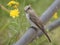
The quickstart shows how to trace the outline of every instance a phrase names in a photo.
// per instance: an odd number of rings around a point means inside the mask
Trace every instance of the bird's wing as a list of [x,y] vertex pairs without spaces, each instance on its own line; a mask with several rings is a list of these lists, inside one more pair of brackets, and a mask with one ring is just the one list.
[[50,43],[51,41],[51,40],[46,32],[44,28],[44,26],[37,16],[34,14],[30,13],[30,17],[29,15],[31,21],[34,23],[35,23],[36,26],[40,29],[41,29],[41,30],[47,37]]
[[35,23],[36,26],[41,29],[45,27],[44,26],[37,16],[34,14],[30,13],[30,16],[29,17],[32,22]]
[[32,14],[32,15],[29,16],[31,21],[34,23],[35,23],[36,26],[40,29],[41,29],[41,30],[47,37],[50,43],[51,41],[51,40],[46,32],[44,28],[44,26],[39,19],[39,18]]

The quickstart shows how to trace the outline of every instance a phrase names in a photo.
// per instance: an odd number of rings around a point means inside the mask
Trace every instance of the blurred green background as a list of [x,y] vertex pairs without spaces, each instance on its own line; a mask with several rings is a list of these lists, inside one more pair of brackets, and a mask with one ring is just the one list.
[[[20,40],[20,38],[26,31],[30,26],[30,25],[25,16],[24,7],[29,4],[31,4],[35,11],[37,12],[38,16],[39,16],[52,4],[54,0],[14,0],[17,1],[20,3],[19,7],[20,13],[19,17],[14,19],[11,17],[10,17],[9,13],[8,13],[0,8],[0,45],[13,45],[19,38]],[[54,30],[50,32],[49,31],[50,38],[51,36],[52,43],[49,43],[45,36],[44,35],[40,38],[36,40],[33,40],[35,41],[28,45],[60,45],[60,30],[59,32],[60,28],[58,28]],[[7,6],[7,3],[12,0],[0,0],[0,4],[4,5],[5,7],[9,9]],[[52,18],[51,18],[50,22],[54,21],[56,19]],[[58,17],[60,13],[59,14],[60,11],[58,11]]]

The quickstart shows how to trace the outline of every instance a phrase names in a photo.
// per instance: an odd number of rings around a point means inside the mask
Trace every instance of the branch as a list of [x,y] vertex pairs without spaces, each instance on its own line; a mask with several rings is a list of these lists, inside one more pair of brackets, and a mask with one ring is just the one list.
[[53,13],[57,12],[60,7],[60,0],[55,0],[52,4],[42,15],[41,17],[40,15],[40,18],[44,25],[45,24],[49,21],[49,19],[55,14]]
[[[48,29],[48,31],[51,31],[55,29],[60,26],[60,18],[56,20],[47,26],[46,25],[46,29]],[[35,39],[40,38],[43,34],[43,32],[39,30],[38,31],[38,32],[35,37],[35,38],[32,39],[31,42]]]
[[[43,23],[46,24],[53,15],[60,7],[59,8],[60,4],[60,0],[55,0],[53,4],[44,12],[40,18]],[[35,37],[37,33],[35,30],[36,29],[30,28],[29,28],[25,34],[13,45],[28,45],[31,41],[34,37],[35,39]]]
[[47,27],[49,31],[50,31],[58,27],[59,25],[60,27],[60,18],[58,19],[47,26],[46,29]]
[[[47,26],[46,25],[46,30],[47,28],[50,32],[51,31],[55,29],[60,26],[60,18],[56,20],[52,22],[52,23]],[[37,37],[41,37],[42,33],[43,35],[42,31],[38,31],[38,32],[35,38]]]

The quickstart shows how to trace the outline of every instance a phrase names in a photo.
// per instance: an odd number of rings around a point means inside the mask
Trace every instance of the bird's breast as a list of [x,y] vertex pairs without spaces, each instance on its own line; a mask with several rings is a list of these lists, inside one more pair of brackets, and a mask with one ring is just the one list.
[[29,21],[29,14],[26,14],[26,17]]
[[32,26],[37,27],[31,20],[29,17],[31,15],[27,14],[26,13],[26,17],[29,22],[31,25]]

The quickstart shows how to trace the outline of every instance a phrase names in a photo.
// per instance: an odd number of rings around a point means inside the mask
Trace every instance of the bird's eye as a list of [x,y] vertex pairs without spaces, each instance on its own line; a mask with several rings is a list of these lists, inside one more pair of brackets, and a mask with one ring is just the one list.
[[30,8],[31,7],[27,8],[30,9]]

